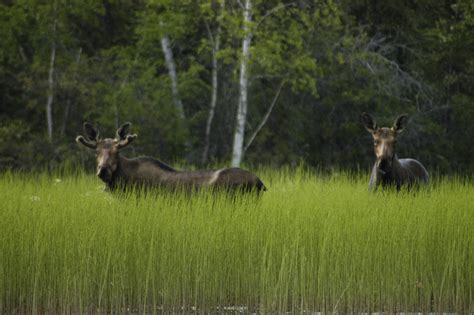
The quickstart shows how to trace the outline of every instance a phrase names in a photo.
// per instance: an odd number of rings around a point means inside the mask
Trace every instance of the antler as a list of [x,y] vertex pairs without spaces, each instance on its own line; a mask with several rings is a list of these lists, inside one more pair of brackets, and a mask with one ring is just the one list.
[[118,144],[118,148],[121,149],[125,147],[131,143],[131,142],[137,138],[137,134],[130,135],[130,134],[126,136],[125,139],[123,139],[119,140]]
[[76,137],[76,142],[79,143],[80,143],[89,148],[94,149],[97,147],[97,143],[96,142],[92,142],[87,140],[81,135],[80,135]]

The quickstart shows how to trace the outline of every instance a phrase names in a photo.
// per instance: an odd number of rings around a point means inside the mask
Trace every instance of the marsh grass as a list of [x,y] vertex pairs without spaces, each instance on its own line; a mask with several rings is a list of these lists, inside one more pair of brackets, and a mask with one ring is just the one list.
[[450,312],[465,313],[474,311],[474,186],[458,179],[436,181],[430,188],[415,192],[368,194],[366,177],[341,173],[321,177],[301,169],[273,171],[264,169],[259,173],[270,190],[257,200],[243,196],[232,199],[222,194],[200,193],[191,195],[159,193],[155,194],[130,193],[122,197],[103,192],[103,185],[92,175],[63,176],[3,174],[0,180],[1,201],[0,222],[0,313],[28,312],[131,313],[249,313],[318,312],[343,314],[357,312]]

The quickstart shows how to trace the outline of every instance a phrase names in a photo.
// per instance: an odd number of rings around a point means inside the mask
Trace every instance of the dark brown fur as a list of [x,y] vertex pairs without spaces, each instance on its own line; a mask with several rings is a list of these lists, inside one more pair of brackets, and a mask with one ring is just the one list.
[[78,136],[75,141],[97,151],[97,174],[107,185],[112,190],[134,187],[156,187],[170,190],[181,189],[189,190],[202,187],[221,188],[231,191],[265,191],[266,189],[262,181],[255,175],[245,170],[238,168],[226,168],[218,170],[180,171],[175,169],[156,159],[149,157],[127,158],[120,155],[120,151],[137,137],[128,133],[130,123],[126,123],[118,129],[115,139],[101,139],[98,130],[88,123],[84,123],[84,136]]
[[374,166],[373,166],[369,184],[369,190],[376,190],[380,185],[381,187],[396,186],[398,191],[404,185],[409,187],[423,183],[427,183],[429,179],[428,173],[423,165],[417,160],[408,158],[399,160],[395,152],[397,139],[398,134],[402,132],[406,126],[408,119],[408,115],[402,115],[397,118],[391,128],[384,127],[379,128],[373,118],[368,113],[362,113],[362,121],[366,129],[372,134],[374,141],[374,148],[376,159]]

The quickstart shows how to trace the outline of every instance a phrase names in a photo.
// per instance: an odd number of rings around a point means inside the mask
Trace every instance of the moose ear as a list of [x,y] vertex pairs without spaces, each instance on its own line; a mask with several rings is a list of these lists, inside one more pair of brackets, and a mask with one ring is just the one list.
[[361,120],[364,126],[370,133],[374,133],[377,129],[378,128],[376,123],[372,116],[367,113],[363,112],[361,115]]
[[404,130],[408,123],[408,115],[404,114],[397,117],[397,118],[394,122],[393,127],[392,125],[392,130],[397,131],[395,132],[400,133]]
[[125,123],[117,129],[116,134],[116,139],[119,140],[125,140],[126,136],[129,134],[130,126],[131,128],[131,123],[129,122],[127,122]]
[[84,133],[85,135],[87,140],[97,142],[99,139],[100,141],[100,135],[98,129],[96,128],[91,124],[87,122],[86,121],[83,125]]

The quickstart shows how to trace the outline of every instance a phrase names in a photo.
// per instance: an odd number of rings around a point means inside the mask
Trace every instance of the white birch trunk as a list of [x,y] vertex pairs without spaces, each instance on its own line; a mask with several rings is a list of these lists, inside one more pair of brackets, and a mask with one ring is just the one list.
[[248,65],[249,53],[252,36],[252,34],[249,29],[249,23],[252,19],[251,12],[251,0],[246,0],[245,3],[243,15],[243,26],[244,38],[242,42],[242,58],[240,67],[239,90],[239,98],[236,121],[236,125],[234,133],[234,139],[232,157],[231,165],[234,167],[239,167],[243,157],[243,147],[247,114],[248,76]]
[[56,45],[55,40],[56,24],[55,20],[53,28],[53,40],[51,49],[51,53],[49,69],[48,74],[48,91],[46,107],[47,129],[49,142],[52,142],[53,136],[53,126],[52,107],[54,95],[54,70],[56,54]]
[[[211,40],[212,45],[212,88],[210,105],[208,118],[206,123],[205,136],[205,143],[202,155],[201,162],[203,164],[207,163],[210,143],[210,136],[212,123],[214,118],[217,99],[218,83],[218,65],[217,54],[220,48],[220,42],[221,26],[220,21],[214,39],[210,30],[208,26],[209,36]],[[225,8],[225,0],[221,1],[221,13],[222,15]]]
[[[178,111],[179,117],[185,119],[183,106],[179,95],[177,74],[175,65],[174,58],[170,43],[169,37],[165,33],[161,39],[161,43],[163,52],[165,57],[165,61],[168,71],[171,82],[172,93],[173,101]],[[163,26],[163,22],[160,22],[160,26]]]

